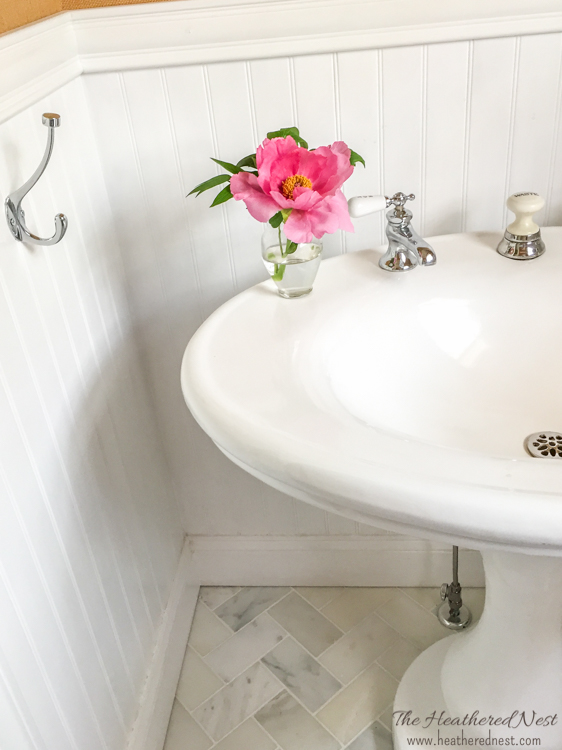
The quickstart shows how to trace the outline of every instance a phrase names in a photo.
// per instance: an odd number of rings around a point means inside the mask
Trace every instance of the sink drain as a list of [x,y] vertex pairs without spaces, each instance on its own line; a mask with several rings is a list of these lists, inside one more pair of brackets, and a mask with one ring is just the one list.
[[555,432],[542,432],[532,434],[525,439],[524,444],[526,449],[531,456],[539,458],[562,458],[562,434]]

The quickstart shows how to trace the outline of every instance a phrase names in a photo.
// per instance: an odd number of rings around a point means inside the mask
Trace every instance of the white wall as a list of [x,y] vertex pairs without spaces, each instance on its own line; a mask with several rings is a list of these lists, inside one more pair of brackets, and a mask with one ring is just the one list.
[[[209,155],[233,161],[251,152],[268,130],[297,123],[309,143],[319,145],[341,138],[366,157],[367,169],[358,168],[346,187],[348,195],[403,190],[418,195],[413,207],[416,228],[426,236],[461,231],[504,229],[507,219],[504,199],[516,190],[536,190],[548,200],[541,221],[551,225],[562,221],[562,156],[560,124],[562,37],[559,33],[283,58],[86,75],[85,82],[96,137],[111,200],[117,214],[117,230],[131,287],[134,314],[139,323],[145,360],[155,396],[174,478],[183,502],[186,528],[193,536],[335,536],[380,533],[289,499],[251,478],[224,458],[186,413],[179,385],[180,358],[192,333],[215,308],[231,296],[266,277],[259,253],[260,226],[235,202],[209,210],[210,196],[184,198],[193,186],[216,172]],[[356,221],[357,233],[324,238],[327,257],[383,242],[381,215]]]
[[53,216],[60,211],[69,216],[69,230],[62,244],[50,248],[32,247],[13,241],[3,219],[0,223],[0,437],[0,747],[4,750],[122,750],[132,726],[163,613],[177,568],[183,538],[150,403],[150,394],[140,367],[127,294],[126,278],[80,78],[0,126],[0,191],[2,200],[33,173],[44,151],[47,133],[40,123],[42,111],[61,111],[63,118],[49,170],[24,204],[30,228],[43,235],[53,234]]
[[[228,48],[219,41],[231,16],[192,1],[167,8],[109,9],[120,17],[108,26],[105,9],[59,17],[0,41],[4,72],[0,82],[1,117],[34,104],[0,125],[0,191],[2,199],[32,174],[43,152],[46,134],[39,121],[42,111],[59,110],[64,118],[48,173],[25,203],[29,224],[41,234],[50,233],[55,212],[66,211],[71,225],[65,241],[55,248],[30,248],[15,242],[0,221],[0,627],[0,747],[4,750],[116,750],[125,746],[176,568],[183,536],[174,496],[180,497],[185,526],[201,559],[222,583],[250,583],[251,576],[310,575],[309,583],[389,581],[387,569],[403,583],[409,568],[435,583],[448,557],[422,542],[398,540],[281,496],[231,465],[198,429],[187,413],[179,388],[180,359],[192,332],[221,302],[266,276],[258,251],[260,228],[237,203],[209,211],[207,198],[184,198],[191,187],[214,172],[209,155],[232,159],[250,152],[269,129],[295,123],[315,145],[343,137],[368,160],[348,184],[348,193],[414,191],[416,226],[424,234],[504,228],[506,195],[518,189],[538,190],[548,199],[543,222],[554,225],[562,220],[562,150],[560,142],[561,40],[560,33],[399,47],[401,30],[374,32],[386,48],[330,53],[323,33],[302,42],[302,51],[322,48],[321,54],[288,58],[254,59],[270,50],[266,37],[253,39],[252,61],[241,59],[245,26],[237,22],[238,38]],[[327,238],[327,256],[370,246],[382,240],[381,216],[358,221],[356,234]],[[37,103],[37,92],[78,76],[84,63],[86,70],[128,66],[142,69],[86,75]],[[212,43],[177,46],[191,28],[219,35]],[[140,49],[119,49],[130,14],[136,25],[129,36]],[[197,65],[150,69],[155,59],[184,62],[193,55]],[[151,46],[160,32],[169,39],[161,58]],[[336,11],[331,17],[333,45],[348,44],[338,32]],[[464,25],[463,12],[454,32],[465,39],[473,27]],[[277,12],[299,12],[298,4],[280,3]],[[238,20],[247,11],[261,2],[235,8]],[[221,56],[239,61],[201,64]],[[449,33],[441,24],[422,33]],[[303,5],[304,34],[311,3]],[[175,17],[194,9],[194,19]],[[286,41],[273,40],[278,55]]]

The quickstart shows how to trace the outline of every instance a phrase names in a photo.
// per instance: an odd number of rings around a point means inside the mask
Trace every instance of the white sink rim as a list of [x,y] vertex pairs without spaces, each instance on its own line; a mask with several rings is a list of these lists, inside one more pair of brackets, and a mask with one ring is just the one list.
[[[226,303],[203,324],[188,346],[182,366],[182,386],[186,402],[199,424],[226,455],[255,476],[291,495],[349,517],[389,529],[482,549],[486,548],[562,556],[562,462],[519,457],[499,457],[443,447],[375,429],[350,418],[328,414],[312,394],[310,403],[294,401],[291,386],[283,393],[277,382],[272,392],[288,410],[287,420],[271,419],[259,409],[258,396],[264,380],[251,363],[252,358],[267,356],[294,359],[295,332],[304,330],[310,341],[322,325],[322,306],[335,299],[340,288],[371,289],[375,296],[378,285],[401,284],[405,293],[425,283],[424,276],[437,272],[445,279],[456,272],[457,258],[469,256],[479,273],[532,280],[538,273],[562,280],[562,228],[543,229],[548,251],[543,258],[526,263],[509,261],[494,253],[499,234],[452,235],[431,239],[438,255],[438,266],[400,275],[386,273],[376,267],[377,251],[365,251],[324,261],[312,295],[300,300],[280,300],[268,282],[249,289]],[[264,330],[263,314],[281,326],[281,331]],[[230,359],[221,349],[223,340],[232,348]],[[543,425],[536,429],[558,429],[557,425]],[[229,377],[217,375],[217,368]]]

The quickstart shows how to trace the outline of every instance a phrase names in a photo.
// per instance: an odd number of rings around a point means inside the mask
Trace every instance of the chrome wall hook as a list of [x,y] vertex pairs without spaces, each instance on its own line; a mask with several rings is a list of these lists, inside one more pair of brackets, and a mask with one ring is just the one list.
[[28,230],[25,220],[25,213],[21,205],[22,201],[42,176],[50,160],[54,144],[54,129],[60,126],[60,115],[52,113],[45,113],[42,117],[42,122],[49,130],[46,150],[40,165],[30,179],[18,190],[9,195],[5,202],[5,210],[7,222],[13,237],[17,240],[42,245],[53,245],[58,243],[65,235],[68,225],[68,219],[63,213],[55,216],[55,232],[53,236],[47,239],[43,239],[35,235]]

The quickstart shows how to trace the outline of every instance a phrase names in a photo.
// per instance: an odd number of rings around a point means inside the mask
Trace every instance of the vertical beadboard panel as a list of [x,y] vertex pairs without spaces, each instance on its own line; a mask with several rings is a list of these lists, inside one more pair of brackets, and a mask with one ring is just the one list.
[[[342,535],[369,531],[291,500],[257,482],[229,463],[201,432],[184,409],[176,377],[181,352],[192,332],[217,306],[241,289],[264,278],[259,251],[260,228],[241,204],[232,201],[221,208],[207,209],[213,195],[183,198],[192,186],[218,172],[209,156],[234,160],[251,151],[270,129],[296,124],[313,145],[341,138],[366,157],[367,169],[358,168],[346,188],[348,194],[415,192],[414,225],[423,234],[469,230],[502,230],[506,218],[504,205],[507,192],[530,181],[549,197],[549,217],[562,216],[560,117],[560,34],[515,39],[511,38],[239,62],[170,68],[159,77],[154,71],[88,76],[86,85],[109,191],[116,210],[130,293],[143,344],[143,354],[166,441],[172,473],[184,505],[187,529],[194,535]],[[355,235],[326,237],[327,256],[383,243],[384,214],[357,220]],[[525,104],[539,90],[532,107]]]
[[298,126],[295,111],[292,70],[292,61],[287,58],[277,58],[279,59],[251,61],[248,65],[249,77],[251,83],[252,97],[252,102],[258,142],[264,138],[267,133],[284,127]]
[[[207,103],[214,149],[217,158],[234,162],[255,151],[257,132],[252,114],[253,93],[246,63],[213,64],[204,69],[206,84]],[[233,287],[238,292],[267,276],[258,253],[251,252],[250,247],[259,245],[261,231],[259,223],[252,219],[242,203],[231,201],[221,207],[212,210],[221,214]],[[207,201],[209,196],[199,199]],[[220,167],[217,172],[225,172]]]
[[[424,205],[424,232],[429,235],[436,235],[462,231],[462,219],[467,111],[470,99],[470,73],[471,43],[431,45],[427,50],[426,114],[424,194],[420,196]],[[414,203],[411,211],[416,211],[418,203]]]
[[[115,127],[105,118],[99,124],[100,146],[111,138],[111,148],[99,150],[106,166],[113,201],[119,206],[126,204],[137,206],[132,215],[150,215],[156,250],[139,269],[136,252],[136,228],[133,222],[118,222],[117,227],[129,279],[133,279],[131,293],[138,315],[144,365],[150,374],[160,423],[166,435],[169,461],[178,490],[190,502],[186,510],[186,524],[213,535],[221,518],[221,533],[238,534],[243,527],[255,534],[279,533],[291,535],[297,533],[291,501],[232,465],[211,444],[187,413],[179,385],[178,371],[186,343],[205,316],[234,293],[231,259],[240,278],[249,275],[242,284],[254,283],[266,277],[259,253],[252,252],[259,243],[261,230],[242,205],[232,203],[227,216],[235,239],[228,248],[224,209],[208,209],[212,194],[185,198],[190,189],[216,171],[209,155],[231,159],[229,149],[236,149],[240,157],[253,149],[251,87],[246,66],[240,63],[231,74],[229,66],[174,68],[164,72],[140,71],[119,81],[119,75],[91,76],[86,81],[93,119],[113,96],[121,116],[129,119],[128,128]],[[230,133],[231,112],[221,104],[223,91],[232,90],[231,106],[244,117],[249,130],[248,141],[237,146]],[[228,497],[232,512],[224,513],[224,497]],[[204,144],[194,152],[193,141]],[[167,205],[160,215],[161,201]]]
[[[562,51],[562,34],[522,37],[520,44],[520,53],[516,101],[515,105],[511,167],[509,171],[507,186],[507,194],[530,190],[538,193],[549,198],[551,171],[557,134],[554,128],[560,125],[557,115],[559,97],[560,71],[560,59]],[[539,224],[544,222],[545,214],[544,210],[535,216]]]
[[559,71],[557,100],[556,119],[555,136],[551,158],[551,168],[547,213],[547,223],[550,225],[558,225],[562,224],[562,129],[561,125],[562,117],[562,61]]
[[[337,55],[311,55],[295,58],[292,62],[294,95],[298,126],[302,135],[308,142],[310,147],[330,144],[339,138],[340,125],[339,120],[339,97],[337,63]],[[341,231],[331,235],[325,235],[323,239],[324,248],[323,253],[324,257],[331,257],[341,253],[344,247]]]
[[384,176],[385,194],[391,195],[399,191],[416,194],[416,201],[412,206],[420,233],[424,230],[423,221],[426,198],[424,194],[427,103],[427,49],[418,46],[382,50],[382,103],[383,111],[382,124],[384,131]]
[[[373,50],[337,54],[337,66],[339,97],[339,118],[341,126],[339,137],[365,159],[366,167],[358,164],[353,174],[344,187],[346,196],[376,194],[383,194],[385,190],[384,181],[384,166],[382,162],[383,136],[381,125],[381,53]],[[355,222],[355,234],[344,233],[344,247],[346,251],[365,249],[382,243],[384,228],[383,222],[384,214],[380,212]]]
[[518,44],[516,39],[481,40],[474,42],[472,68],[472,84],[467,139],[467,174],[464,198],[465,229],[471,231],[481,231],[500,228],[504,218],[506,174],[510,144],[510,126],[512,119],[512,102],[514,97],[518,63]]
[[2,495],[0,533],[0,589],[2,634],[1,679],[10,699],[15,725],[7,718],[0,723],[0,746],[12,747],[9,733],[19,730],[33,748],[122,749],[135,717],[140,693],[152,653],[155,635],[175,572],[183,537],[154,422],[150,395],[141,370],[121,258],[81,80],[77,80],[0,127],[0,191],[3,198],[32,174],[44,150],[46,132],[39,117],[43,111],[60,111],[63,117],[49,170],[25,202],[29,227],[43,235],[52,232],[54,214],[61,210],[70,216],[66,239],[55,248],[31,248],[13,241],[3,222],[0,231],[0,422],[0,491]]

